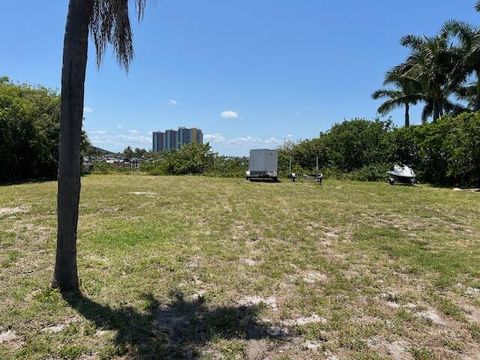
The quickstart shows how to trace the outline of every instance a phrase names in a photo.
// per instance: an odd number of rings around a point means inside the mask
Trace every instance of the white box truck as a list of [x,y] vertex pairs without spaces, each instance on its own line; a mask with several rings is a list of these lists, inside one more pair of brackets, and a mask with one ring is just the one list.
[[278,174],[277,170],[278,166],[278,150],[260,149],[250,150],[249,166],[246,175],[246,179],[251,181],[257,179],[259,180],[264,179],[269,179],[274,181],[278,181]]

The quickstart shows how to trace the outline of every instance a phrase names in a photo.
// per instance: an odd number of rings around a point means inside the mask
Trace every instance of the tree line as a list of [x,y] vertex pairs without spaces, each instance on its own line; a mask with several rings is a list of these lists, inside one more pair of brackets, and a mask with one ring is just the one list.
[[[27,84],[19,84],[12,82],[6,76],[0,78],[0,182],[15,182],[28,180],[53,179],[57,178],[60,119],[60,98],[57,92],[42,86],[34,86]],[[83,131],[81,148],[86,149],[89,145],[86,135]]]
[[[415,170],[420,181],[436,185],[455,186],[471,186],[480,187],[480,112],[466,112],[456,116],[444,116],[436,121],[415,126],[398,128],[394,126],[391,120],[380,120],[355,119],[334,124],[330,130],[321,133],[318,137],[297,142],[287,142],[279,148],[279,175],[284,178],[293,173],[313,173],[316,169],[317,161],[326,178],[339,178],[364,181],[378,181],[387,179],[387,171],[396,163],[408,164]],[[208,143],[204,145],[196,144],[188,144],[177,150],[160,153],[146,153],[138,171],[154,175],[199,175],[225,177],[244,177],[248,166],[248,158],[223,156],[214,153]],[[99,163],[93,171],[101,173],[126,172],[130,171],[107,164]]]
[[[463,112],[480,111],[480,28],[462,21],[452,20],[445,23],[438,34],[434,36],[428,36],[406,35],[401,40],[401,45],[409,49],[410,53],[405,61],[395,66],[386,73],[384,84],[387,87],[376,91],[371,95],[375,99],[385,99],[377,111],[384,115],[399,107],[404,108],[405,114],[404,127],[410,126],[410,106],[423,103],[422,123],[426,123],[430,117],[434,122],[445,115],[456,115]],[[475,10],[480,11],[480,0],[475,5]]]
[[315,168],[317,156],[322,170],[327,177],[348,178],[346,179],[373,181],[386,179],[386,172],[396,163],[402,163],[414,167],[420,181],[437,185],[480,186],[480,113],[467,113],[456,116],[445,116],[434,122],[411,127],[395,128],[391,121],[356,119],[336,124],[328,131],[316,138],[295,143],[287,143],[280,148],[279,159],[279,169],[285,176],[291,162],[293,172],[304,173],[312,172]]
[[205,144],[192,144],[183,145],[180,149],[167,151],[159,153],[155,152],[149,152],[144,149],[132,149],[128,146],[123,152],[123,156],[127,159],[142,159],[139,168],[133,170],[130,168],[121,167],[101,161],[94,162],[93,172],[101,174],[122,173],[133,173],[138,172],[153,175],[199,175],[223,177],[244,177],[245,173],[248,168],[248,158],[241,156],[227,156],[221,155],[213,151],[209,143]]

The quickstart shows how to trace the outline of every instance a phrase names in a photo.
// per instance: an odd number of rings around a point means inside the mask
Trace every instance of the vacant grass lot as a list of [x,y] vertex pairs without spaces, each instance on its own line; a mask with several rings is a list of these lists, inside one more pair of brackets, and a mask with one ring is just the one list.
[[204,358],[209,359],[480,359],[480,194],[425,187],[392,187],[383,183],[327,181],[321,186],[311,183],[248,183],[242,180],[197,177],[93,176],[83,178],[78,244],[79,268],[83,296],[63,296],[49,287],[54,261],[56,210],[56,183],[51,182],[0,187],[0,359]]

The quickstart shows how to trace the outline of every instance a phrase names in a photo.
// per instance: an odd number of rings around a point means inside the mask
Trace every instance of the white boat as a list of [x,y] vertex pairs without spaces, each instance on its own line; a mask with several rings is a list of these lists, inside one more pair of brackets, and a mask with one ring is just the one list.
[[397,182],[401,183],[414,185],[416,182],[416,175],[414,171],[408,166],[407,165],[397,164],[396,166],[395,164],[392,170],[387,172],[387,173],[390,177],[389,178],[389,182],[392,186],[393,185]]

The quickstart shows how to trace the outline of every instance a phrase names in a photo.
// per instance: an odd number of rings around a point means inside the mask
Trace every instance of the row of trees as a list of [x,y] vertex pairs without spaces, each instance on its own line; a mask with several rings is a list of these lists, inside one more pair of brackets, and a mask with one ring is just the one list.
[[285,144],[280,150],[279,159],[279,167],[285,174],[291,159],[294,172],[310,172],[316,167],[316,158],[318,157],[322,170],[328,176],[344,177],[359,180],[380,180],[386,178],[386,171],[396,163],[403,163],[412,166],[419,176],[421,181],[439,185],[480,186],[480,113],[466,113],[456,116],[445,116],[435,122],[412,127],[394,128],[391,121],[372,121],[357,119],[336,124],[327,132],[322,134],[317,138],[296,143]]
[[[60,102],[60,98],[55,91],[44,87],[13,83],[6,77],[1,77],[0,82],[0,182],[13,182],[40,179],[55,179],[57,175],[58,161]],[[81,149],[85,149],[89,146],[86,134],[82,133]]]
[[[453,20],[444,24],[439,34],[431,37],[425,36],[407,35],[401,39],[401,45],[409,49],[410,53],[404,62],[394,67],[386,73],[384,85],[389,87],[373,92],[373,99],[387,99],[378,109],[379,113],[384,115],[396,108],[401,107],[405,108],[405,127],[410,126],[410,106],[423,103],[422,123],[426,123],[429,117],[434,122],[444,115],[449,114],[454,115],[465,111],[480,111],[480,28],[464,22]],[[476,5],[476,10],[480,12],[480,0]]]
[[9,182],[37,178],[55,178],[57,169],[59,121],[59,114],[60,100],[57,94],[50,90],[42,87],[34,87],[24,84],[12,84],[7,77],[2,77],[0,83],[0,182]]
[[[279,172],[281,177],[288,177],[290,168],[295,173],[313,173],[318,160],[322,172],[328,177],[333,177],[369,181],[383,180],[387,178],[387,171],[396,163],[409,164],[417,172],[419,180],[437,185],[480,186],[480,113],[472,112],[453,116],[445,116],[435,122],[411,127],[395,128],[390,120],[378,120],[355,119],[336,124],[328,131],[316,138],[295,143],[289,141],[279,148]],[[231,177],[244,177],[248,166],[248,158],[222,156],[212,151],[209,144],[188,144],[177,150],[160,153],[147,152],[139,170],[152,175],[176,175],[199,174],[208,176]],[[101,173],[130,172],[131,170],[100,162],[93,171]]]
[[[248,166],[248,158],[244,157],[227,156],[223,156],[212,151],[210,144],[188,144],[183,146],[178,150],[174,150],[160,153],[152,152],[147,152],[141,149],[134,151],[137,155],[142,154],[136,158],[144,157],[139,170],[152,175],[191,175],[200,174],[209,176],[228,177],[244,177]],[[131,172],[131,169],[124,168],[102,162],[97,162],[94,166],[94,173],[118,173]],[[123,151],[126,158],[130,151]]]
[[124,149],[123,154],[123,156],[127,159],[129,160],[134,159],[140,159],[142,158],[147,154],[147,150],[139,148],[132,149],[130,146],[128,146]]

